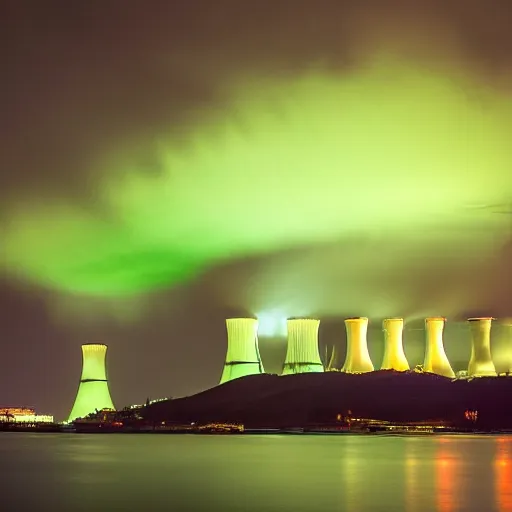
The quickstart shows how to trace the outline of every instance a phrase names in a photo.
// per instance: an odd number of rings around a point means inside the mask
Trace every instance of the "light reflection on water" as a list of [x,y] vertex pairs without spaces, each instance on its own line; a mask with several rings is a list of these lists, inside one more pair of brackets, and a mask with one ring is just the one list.
[[496,489],[497,505],[499,511],[512,511],[512,437],[508,438],[501,438],[497,439],[494,466],[494,477]]
[[442,436],[399,437],[393,436],[231,436],[20,434],[0,433],[0,455],[3,487],[2,510],[33,508],[47,510],[154,510],[291,511],[371,511],[452,512],[461,511],[512,512],[512,437]]

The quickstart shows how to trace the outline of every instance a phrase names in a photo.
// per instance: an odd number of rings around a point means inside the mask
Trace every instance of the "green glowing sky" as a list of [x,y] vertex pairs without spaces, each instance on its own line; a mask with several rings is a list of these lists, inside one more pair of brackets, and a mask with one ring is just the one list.
[[[271,79],[258,76],[245,77],[223,91],[224,100],[216,110],[197,110],[181,136],[162,136],[156,142],[141,141],[142,150],[116,146],[91,172],[97,194],[83,201],[27,197],[5,206],[7,214],[0,226],[3,243],[1,262],[6,273],[53,290],[91,296],[124,296],[163,288],[191,278],[219,262],[301,246],[310,246],[357,235],[411,240],[411,248],[428,244],[430,249],[464,241],[464,250],[481,259],[504,239],[506,224],[503,218],[483,211],[477,214],[469,207],[506,201],[512,183],[510,138],[512,101],[473,80],[470,75],[445,69],[435,70],[384,56],[348,73],[338,73],[317,68],[306,74]],[[155,172],[148,174],[139,163],[146,157],[157,163]]]

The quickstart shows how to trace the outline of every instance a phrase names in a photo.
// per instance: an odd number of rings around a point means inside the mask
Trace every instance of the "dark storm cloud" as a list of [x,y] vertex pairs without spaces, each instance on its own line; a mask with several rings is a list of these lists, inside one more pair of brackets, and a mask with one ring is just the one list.
[[[129,143],[142,146],[169,131],[182,134],[195,123],[198,110],[223,106],[225,86],[235,78],[258,71],[269,74],[294,74],[317,64],[342,69],[353,69],[385,42],[396,51],[434,62],[452,61],[467,68],[488,87],[508,88],[512,61],[511,4],[507,1],[387,1],[381,0],[354,2],[324,1],[138,1],[43,2],[11,0],[1,8],[0,57],[4,77],[0,91],[0,199],[4,206],[28,196],[76,198],[94,210],[96,184],[91,172],[102,157]],[[236,272],[232,267],[215,270],[196,283],[158,296],[134,325],[88,318],[64,327],[47,304],[62,300],[30,289],[0,283],[0,303],[8,315],[0,330],[5,358],[9,360],[0,375],[1,401],[32,404],[63,416],[73,396],[80,363],[79,344],[85,341],[108,341],[110,345],[112,392],[119,405],[151,396],[185,394],[217,383],[224,350],[223,318],[247,304],[245,288],[250,281],[272,282],[276,257],[239,263]],[[510,309],[510,248],[506,248],[483,268],[470,264],[439,269],[435,262],[417,269],[418,291],[388,314],[418,315],[426,302],[443,304],[446,310],[454,310],[458,294],[481,290],[478,299],[502,316]],[[295,275],[281,293],[299,294],[305,275],[313,282],[326,248],[298,250],[286,255],[285,265],[298,260],[304,273]],[[407,277],[385,272],[381,267],[368,276],[367,290],[406,285]],[[335,276],[323,274],[313,290],[325,290],[327,282],[342,287],[348,278],[340,269]],[[357,304],[336,305],[348,314],[364,314],[362,297]],[[341,325],[336,319],[327,321],[324,338],[331,337]],[[364,245],[345,258],[351,262],[367,252]],[[158,172],[150,156],[140,164],[150,172]],[[269,345],[264,350],[279,355],[283,345]],[[345,250],[343,245],[331,250],[341,259]],[[322,291],[321,304],[329,304],[329,291]],[[458,289],[453,299],[447,289]]]

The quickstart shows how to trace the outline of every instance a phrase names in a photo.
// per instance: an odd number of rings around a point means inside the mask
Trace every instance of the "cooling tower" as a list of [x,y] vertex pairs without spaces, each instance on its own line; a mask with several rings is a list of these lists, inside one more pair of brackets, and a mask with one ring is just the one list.
[[382,370],[387,370],[406,371],[410,369],[409,364],[406,358],[403,347],[403,331],[404,321],[400,318],[392,318],[383,320],[384,341],[385,345],[384,351],[384,355],[381,367]]
[[455,376],[444,350],[443,335],[444,326],[446,319],[441,317],[433,317],[425,319],[426,339],[426,347],[425,358],[423,368],[425,372],[433,373],[447,377],[454,378]]
[[512,318],[508,318],[503,321],[503,325],[506,331],[506,337],[507,343],[505,361],[505,367],[502,371],[508,375],[512,375]]
[[318,345],[318,332],[320,321],[312,319],[289,319],[287,322],[288,340],[287,351],[283,369],[283,375],[300,373],[319,372],[323,372],[324,368],[320,357]]
[[495,376],[497,375],[491,354],[490,345],[490,338],[492,318],[470,318],[468,321],[470,329],[472,341],[470,362],[468,368],[468,376],[472,377]]
[[360,318],[354,318],[346,319],[345,323],[347,335],[347,349],[345,362],[341,371],[349,373],[364,373],[374,371],[374,367],[368,351],[367,336],[368,318],[362,317]]
[[335,345],[330,347],[326,347],[326,352],[324,360],[324,367],[325,371],[338,371],[339,366],[339,351],[337,346]]
[[261,358],[259,353],[257,331],[258,323],[256,319],[250,318],[234,318],[226,320],[227,336],[228,347],[223,371],[220,382],[221,384],[228,381],[245,376],[255,374],[259,374],[264,372]]
[[81,377],[77,395],[70,415],[68,421],[72,421],[78,418],[83,418],[96,410],[109,409],[115,409],[110,395],[106,371],[106,358],[107,346],[102,344],[86,344],[82,345],[83,365]]

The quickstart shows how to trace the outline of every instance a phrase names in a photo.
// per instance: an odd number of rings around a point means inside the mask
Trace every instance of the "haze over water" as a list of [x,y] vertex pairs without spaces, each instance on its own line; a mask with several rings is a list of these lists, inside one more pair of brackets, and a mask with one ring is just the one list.
[[3,484],[11,491],[2,493],[3,510],[30,509],[59,511],[64,510],[166,510],[193,511],[208,510],[237,511],[398,511],[512,511],[512,437],[484,436],[387,437],[375,436],[261,436],[101,435],[1,434],[0,439],[0,458],[3,462]]

